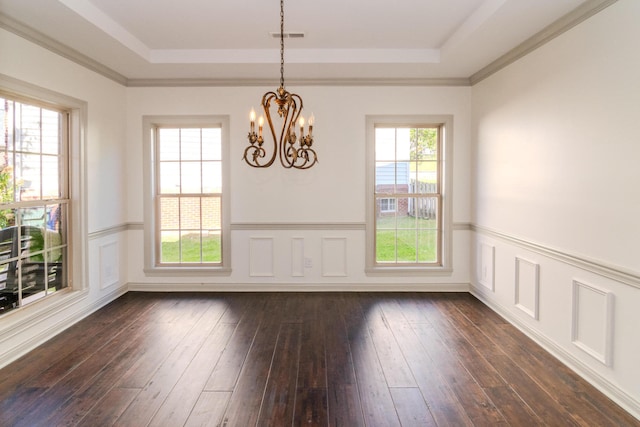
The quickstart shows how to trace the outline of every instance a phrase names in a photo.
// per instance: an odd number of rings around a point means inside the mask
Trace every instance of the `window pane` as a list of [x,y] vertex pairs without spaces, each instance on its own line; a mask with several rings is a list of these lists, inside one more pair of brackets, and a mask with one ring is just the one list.
[[180,228],[183,230],[201,230],[201,218],[200,197],[182,197],[180,200]]
[[183,231],[181,234],[181,263],[199,263],[203,261],[201,256],[202,250],[201,235],[200,231]]
[[201,150],[200,129],[181,129],[180,135],[181,147],[181,160],[185,161],[192,160],[201,160]]
[[202,160],[221,160],[222,156],[221,129],[217,128],[211,128],[207,129],[202,129]]
[[55,199],[61,197],[60,190],[61,188],[59,180],[59,157],[47,155],[42,157],[42,164],[43,168],[42,172],[42,182],[43,186],[42,191],[42,199]]
[[60,113],[54,111],[42,110],[42,152],[47,154],[58,155],[60,154],[60,121],[61,117]]
[[410,129],[406,128],[397,128],[396,131],[396,155],[395,159],[398,161],[407,161],[413,159],[414,157],[412,154],[412,146],[410,138]]
[[208,197],[202,199],[202,226],[204,229],[219,230],[221,229],[221,202],[219,197]]
[[175,231],[163,231],[160,233],[161,249],[161,254],[160,258],[162,263],[176,263],[180,262],[180,249],[179,232]]
[[179,199],[175,197],[164,197],[160,199],[160,229],[165,230],[173,229],[175,230],[179,229]]
[[183,162],[181,170],[181,193],[186,194],[193,194],[202,192],[202,187],[201,162]]
[[396,241],[395,230],[378,229],[376,232],[376,262],[396,262]]
[[410,173],[409,162],[396,162],[396,174],[395,179],[396,183],[396,187],[395,191],[398,193],[407,193],[409,189]]
[[417,238],[415,229],[398,229],[397,234],[397,262],[414,263],[417,261]]
[[434,229],[435,230],[418,230],[418,239],[417,243],[418,247],[418,262],[433,263],[437,262],[437,253],[438,231]]
[[48,293],[61,289],[67,281],[66,276],[66,271],[65,267],[67,264],[67,247],[62,247],[64,248],[55,249],[47,253],[47,273]]
[[218,193],[222,193],[222,177],[221,162],[215,161],[217,162],[202,162],[202,169],[203,167],[202,173],[203,185],[202,192],[206,194]]
[[376,161],[389,161],[395,159],[395,128],[375,128],[375,155]]
[[221,253],[221,235],[220,230],[205,230],[206,235],[203,236],[203,262],[221,262],[222,258]]
[[16,151],[39,153],[41,149],[40,144],[41,133],[40,124],[40,108],[23,104],[19,104],[16,120],[18,127],[16,134]]
[[180,159],[180,148],[179,129],[169,129],[161,128],[158,133],[159,135],[159,159],[162,161],[167,161],[171,160],[176,161]]
[[19,200],[23,201],[32,200],[37,200],[41,198],[41,156],[37,154],[16,154],[16,166],[15,168],[16,184],[21,186]]
[[435,197],[426,197],[424,198],[413,198],[409,199],[408,211],[409,215],[415,217],[421,225],[420,228],[429,228],[434,229],[438,227],[437,219],[438,209],[438,199]]
[[375,189],[376,193],[395,193],[395,186],[396,164],[391,162],[376,162],[376,174]]
[[180,194],[180,163],[176,162],[161,162],[159,165],[159,176],[160,184],[159,182],[160,194]]

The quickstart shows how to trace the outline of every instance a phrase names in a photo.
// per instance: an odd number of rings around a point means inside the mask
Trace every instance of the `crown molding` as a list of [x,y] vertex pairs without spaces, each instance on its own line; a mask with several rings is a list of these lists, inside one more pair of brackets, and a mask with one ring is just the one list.
[[0,14],[0,27],[9,31],[48,50],[82,66],[112,80],[122,85],[127,85],[128,80],[125,76],[73,49],[51,38],[32,28],[1,13]]
[[491,63],[470,76],[469,79],[471,87],[530,53],[547,43],[618,1],[619,0],[589,0],[567,14],[560,18]]
[[[353,78],[349,79],[341,78],[329,78],[325,79],[287,79],[288,86],[470,86],[470,80],[466,78],[399,78],[395,79],[387,78]],[[170,79],[129,79],[126,86],[133,87],[221,87],[244,86],[272,86],[278,82],[274,79],[180,79],[168,78]]]

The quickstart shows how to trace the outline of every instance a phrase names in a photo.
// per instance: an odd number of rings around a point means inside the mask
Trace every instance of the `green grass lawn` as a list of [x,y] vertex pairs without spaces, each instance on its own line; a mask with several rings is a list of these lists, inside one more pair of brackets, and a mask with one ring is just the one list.
[[397,218],[391,217],[377,218],[376,245],[376,261],[381,263],[388,262],[425,263],[437,261],[437,224],[435,220],[419,219],[407,216]]
[[161,249],[161,262],[166,263],[217,263],[221,262],[221,246],[220,235],[215,235],[203,236],[201,244],[199,234],[189,234],[184,236],[179,240],[176,238],[163,238]]

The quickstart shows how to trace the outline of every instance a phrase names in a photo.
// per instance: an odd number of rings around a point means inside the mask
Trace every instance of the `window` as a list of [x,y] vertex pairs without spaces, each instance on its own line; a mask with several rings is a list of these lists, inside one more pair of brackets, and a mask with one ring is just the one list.
[[67,277],[68,255],[68,234],[69,200],[67,154],[69,146],[69,128],[70,112],[0,92],[1,139],[0,144],[0,313],[26,305],[67,287],[69,282]]
[[420,272],[448,270],[450,260],[449,252],[450,196],[445,184],[450,185],[450,168],[445,159],[450,159],[450,133],[451,119],[447,117],[369,117],[367,121],[367,204],[367,273],[403,270]]
[[396,210],[396,199],[392,198],[380,198],[379,200],[380,212],[383,213],[395,212]]
[[217,118],[158,118],[145,118],[150,138],[148,142],[152,156],[153,172],[151,179],[153,198],[151,202],[154,220],[150,247],[154,253],[148,254],[148,270],[167,271],[173,268],[183,272],[190,268],[198,270],[207,269],[211,270],[220,269],[227,265],[228,251],[226,200],[225,186],[228,180],[225,174],[227,166],[224,160],[226,153],[226,125]]

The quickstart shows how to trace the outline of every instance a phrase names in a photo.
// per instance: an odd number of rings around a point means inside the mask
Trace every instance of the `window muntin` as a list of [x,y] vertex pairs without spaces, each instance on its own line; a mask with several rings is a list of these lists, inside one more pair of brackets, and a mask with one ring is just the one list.
[[223,264],[222,213],[223,196],[222,191],[222,130],[220,126],[207,127],[171,126],[158,126],[154,127],[156,151],[156,255],[156,266],[219,266]]
[[[374,127],[374,210],[374,266],[443,266],[442,241],[443,231],[442,208],[442,125],[408,125],[378,124]],[[394,210],[388,209],[393,204]]]
[[0,94],[0,116],[2,120],[0,142],[0,313],[22,306],[68,287],[67,267],[68,263],[68,215],[69,206],[67,161],[69,113],[65,111]]

